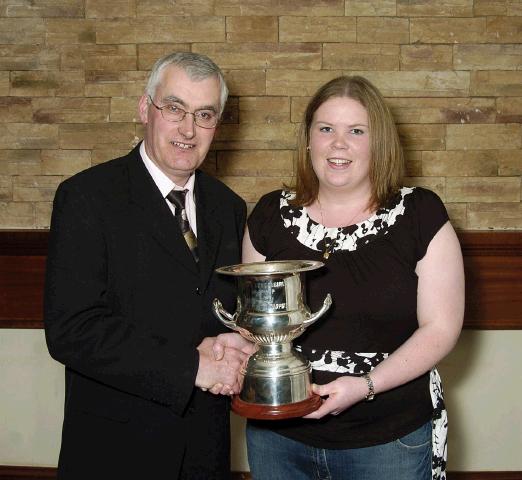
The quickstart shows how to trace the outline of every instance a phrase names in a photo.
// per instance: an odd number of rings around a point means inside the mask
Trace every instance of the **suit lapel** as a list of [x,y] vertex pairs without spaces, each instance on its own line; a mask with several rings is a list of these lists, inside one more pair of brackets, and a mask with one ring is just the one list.
[[201,285],[204,291],[214,270],[216,257],[220,244],[222,236],[222,224],[220,220],[219,209],[219,199],[214,197],[212,191],[206,183],[204,177],[200,172],[196,172],[195,194],[196,198],[198,242],[198,249],[200,257],[199,268],[200,266]]
[[159,244],[172,255],[175,260],[194,273],[198,273],[198,267],[195,262],[176,222],[164,199],[147,170],[139,154],[139,145],[130,153],[129,172],[130,195],[131,201],[137,208],[142,224],[148,226],[152,235]]

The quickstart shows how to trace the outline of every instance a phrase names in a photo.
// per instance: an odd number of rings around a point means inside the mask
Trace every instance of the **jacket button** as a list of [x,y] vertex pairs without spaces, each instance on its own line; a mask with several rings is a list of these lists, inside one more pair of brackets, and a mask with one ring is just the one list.
[[201,292],[199,287],[197,287],[195,291],[197,295],[201,295]]

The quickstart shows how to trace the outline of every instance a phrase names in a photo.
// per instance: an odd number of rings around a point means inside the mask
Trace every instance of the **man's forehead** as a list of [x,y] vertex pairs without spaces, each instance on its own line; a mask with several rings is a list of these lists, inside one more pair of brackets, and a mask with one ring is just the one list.
[[165,101],[176,101],[185,104],[197,104],[201,106],[219,106],[220,100],[220,84],[217,76],[212,76],[202,79],[192,79],[183,68],[175,66],[169,66],[162,72],[162,76],[157,88],[158,98]]
[[159,86],[182,85],[190,85],[201,88],[210,89],[215,89],[219,94],[220,86],[218,75],[212,75],[202,78],[190,75],[186,70],[178,66],[171,65],[165,68],[162,72],[160,77]]

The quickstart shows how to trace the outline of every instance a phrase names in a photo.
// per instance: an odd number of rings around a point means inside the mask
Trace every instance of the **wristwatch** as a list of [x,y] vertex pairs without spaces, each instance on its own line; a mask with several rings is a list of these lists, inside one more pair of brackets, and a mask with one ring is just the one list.
[[371,401],[374,399],[375,395],[374,385],[372,380],[369,374],[367,373],[362,375],[362,376],[366,381],[368,388],[368,392],[365,398],[365,401]]

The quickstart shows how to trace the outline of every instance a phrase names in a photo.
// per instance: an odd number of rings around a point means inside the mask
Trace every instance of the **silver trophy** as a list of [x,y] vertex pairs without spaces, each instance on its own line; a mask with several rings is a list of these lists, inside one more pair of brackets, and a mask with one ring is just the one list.
[[232,315],[225,310],[218,299],[213,299],[213,312],[223,324],[240,333],[243,337],[259,346],[258,352],[251,356],[246,366],[240,373],[244,376],[242,392],[232,400],[232,410],[244,417],[262,419],[280,419],[306,415],[320,407],[321,398],[311,392],[311,364],[303,355],[292,348],[292,341],[317,320],[328,310],[332,302],[330,294],[327,295],[320,310],[312,314],[305,303],[304,282],[304,272],[323,267],[323,262],[302,260],[272,261],[227,266],[215,270],[219,273],[237,277],[238,291],[236,312]]

